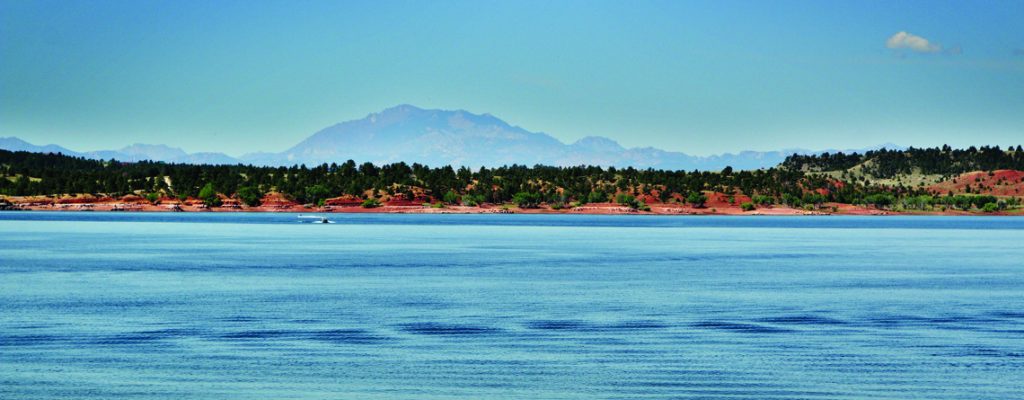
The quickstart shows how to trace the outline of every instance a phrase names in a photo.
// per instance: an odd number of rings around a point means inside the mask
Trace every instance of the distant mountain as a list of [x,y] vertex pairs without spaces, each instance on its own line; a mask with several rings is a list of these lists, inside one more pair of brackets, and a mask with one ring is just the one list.
[[2,137],[0,141],[0,149],[12,151],[24,151],[44,153],[60,153],[71,156],[105,160],[112,159],[131,162],[146,160],[180,163],[205,164],[237,164],[243,161],[220,153],[187,153],[179,148],[175,148],[164,145],[134,144],[118,150],[106,150],[86,152],[78,152],[53,144],[42,146],[34,145],[15,137]]
[[353,159],[361,162],[388,163],[401,161],[438,165],[488,166],[510,164],[559,164],[559,158],[564,154],[566,145],[547,134],[530,132],[518,127],[514,127],[488,114],[478,115],[463,111],[426,110],[407,105],[400,105],[358,120],[346,122],[327,127],[282,153],[243,156],[244,160],[262,164],[293,164],[298,163],[315,164]]
[[72,151],[57,145],[51,144],[43,146],[35,145],[24,141],[16,137],[0,137],[0,149],[12,151],[23,151],[41,153],[61,153],[69,155],[78,155],[80,154]]
[[137,143],[115,151],[108,151],[85,153],[95,157],[91,158],[115,159],[129,161],[149,160],[179,163],[202,164],[237,164],[243,161],[222,153],[203,152],[187,154],[183,149],[161,145],[141,144]]
[[[325,128],[283,152],[250,153],[237,159],[221,153],[187,153],[181,149],[162,145],[135,144],[118,150],[77,152],[55,145],[37,146],[13,137],[0,138],[0,149],[39,152],[57,152],[86,158],[131,161],[149,160],[192,164],[232,164],[241,163],[270,166],[303,164],[311,165],[352,160],[379,164],[399,162],[477,167],[518,164],[531,166],[537,164],[560,166],[587,165],[685,170],[719,170],[727,166],[737,169],[756,169],[776,166],[793,154],[818,154],[822,152],[803,149],[791,149],[764,152],[748,151],[710,156],[696,156],[649,147],[626,148],[610,138],[592,136],[583,138],[571,144],[566,144],[545,133],[528,131],[488,114],[475,114],[462,110],[423,109],[409,105],[399,105],[360,119],[341,123]],[[878,148],[903,149],[898,146],[888,144],[865,149],[844,150],[844,152],[861,152]]]
[[400,105],[358,120],[340,123],[322,130],[282,153],[261,153],[244,155],[242,161],[260,165],[289,165],[301,163],[309,165],[352,159],[361,162],[388,163],[402,161],[409,163],[417,162],[429,165],[451,165],[472,167],[516,164],[525,165],[542,164],[560,166],[589,164],[594,165],[643,168],[719,170],[727,166],[739,169],[756,169],[776,166],[794,153],[813,154],[821,152],[801,149],[764,152],[749,151],[705,157],[647,147],[641,148],[625,148],[613,140],[596,136],[586,137],[571,144],[566,144],[545,133],[527,131],[488,114],[475,114],[462,110],[423,109],[409,105]]

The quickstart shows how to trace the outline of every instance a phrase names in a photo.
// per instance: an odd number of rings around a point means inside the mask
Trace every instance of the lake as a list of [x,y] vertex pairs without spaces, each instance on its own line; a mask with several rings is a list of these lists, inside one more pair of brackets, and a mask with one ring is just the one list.
[[653,398],[804,399],[1003,399],[1024,397],[1024,217],[690,217],[547,215],[430,215],[334,214],[329,225],[297,223],[296,214],[0,212],[0,399],[225,399],[351,398],[356,399],[624,399]]

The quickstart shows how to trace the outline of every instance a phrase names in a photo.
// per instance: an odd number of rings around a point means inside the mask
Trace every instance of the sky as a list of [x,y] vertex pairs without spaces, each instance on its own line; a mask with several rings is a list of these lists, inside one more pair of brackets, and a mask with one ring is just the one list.
[[567,143],[591,135],[610,137],[628,147],[647,146],[699,155],[748,150],[859,148],[890,142],[905,146],[1017,145],[1024,137],[1024,1],[548,1],[148,1],[0,0],[0,136],[15,136],[36,144],[56,143],[77,151],[119,148],[134,143],[166,144],[190,151],[220,151],[234,156],[257,151],[282,151],[324,127],[402,104],[491,114],[528,130],[545,132]]

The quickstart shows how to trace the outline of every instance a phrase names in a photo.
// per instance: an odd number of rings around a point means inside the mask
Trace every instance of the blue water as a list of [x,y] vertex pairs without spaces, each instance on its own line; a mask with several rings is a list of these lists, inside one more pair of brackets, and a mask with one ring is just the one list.
[[68,213],[0,212],[0,398],[279,399],[321,398],[386,399],[522,398],[567,399],[705,398],[740,399],[1024,399],[1024,218],[976,217],[697,217],[501,215],[332,215],[338,224],[298,224],[294,214]]

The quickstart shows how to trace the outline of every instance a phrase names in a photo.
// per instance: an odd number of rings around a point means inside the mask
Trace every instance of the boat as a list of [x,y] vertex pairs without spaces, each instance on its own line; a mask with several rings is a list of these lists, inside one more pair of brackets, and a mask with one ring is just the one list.
[[[313,223],[318,223],[325,224],[332,223],[328,218],[324,216],[308,215],[299,215],[300,222]],[[304,219],[312,219],[312,221],[301,221]]]

